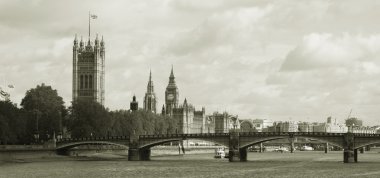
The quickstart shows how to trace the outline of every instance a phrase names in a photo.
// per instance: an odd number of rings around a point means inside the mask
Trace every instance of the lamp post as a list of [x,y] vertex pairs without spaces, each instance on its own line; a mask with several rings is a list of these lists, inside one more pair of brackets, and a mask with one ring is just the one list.
[[39,143],[39,126],[38,128],[39,124],[39,112],[38,110],[34,110],[35,117],[36,119],[36,123],[35,121],[36,125],[35,129],[34,138],[36,143]]

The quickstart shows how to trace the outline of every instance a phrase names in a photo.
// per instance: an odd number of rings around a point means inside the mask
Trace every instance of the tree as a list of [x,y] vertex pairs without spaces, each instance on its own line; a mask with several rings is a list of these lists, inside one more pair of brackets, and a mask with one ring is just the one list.
[[363,123],[362,120],[361,120],[357,118],[352,117],[345,120],[346,127],[347,126],[356,126],[361,127]]
[[72,105],[69,109],[70,114],[67,121],[68,130],[71,132],[72,137],[88,137],[95,136],[97,137],[110,135],[112,131],[112,124],[108,110],[103,106],[95,101],[84,99],[78,99],[72,103]]
[[17,106],[9,101],[0,101],[0,144],[21,144],[30,143],[31,136],[28,132],[26,128],[27,122],[27,120],[25,116],[25,112],[21,109],[17,108]]
[[28,113],[28,119],[33,123],[28,125],[29,129],[34,131],[39,134],[39,138],[43,140],[49,139],[55,133],[61,132],[62,126],[62,119],[67,113],[62,97],[59,96],[57,90],[51,89],[53,88],[42,83],[35,88],[33,88],[27,91],[25,96],[22,100],[21,105]]

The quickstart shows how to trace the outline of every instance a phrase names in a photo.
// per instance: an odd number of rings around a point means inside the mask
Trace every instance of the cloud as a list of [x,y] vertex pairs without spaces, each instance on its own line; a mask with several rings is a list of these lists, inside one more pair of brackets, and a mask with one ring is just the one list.
[[154,0],[144,1],[138,0],[92,1],[17,1],[0,1],[0,59],[0,81],[12,82],[16,87],[12,94],[12,100],[19,103],[27,90],[43,82],[53,86],[64,99],[67,105],[71,101],[72,55],[72,43],[75,33],[87,40],[88,10],[100,17],[92,23],[92,34],[104,35],[106,46],[106,106],[112,109],[128,108],[132,95],[136,94],[140,104],[145,93],[150,69],[152,69],[155,89],[159,102],[158,109],[162,106],[171,66],[173,64],[181,102],[185,97],[198,108],[205,106],[208,113],[226,110],[243,118],[253,118],[257,117],[281,120],[290,118],[304,120],[308,117],[314,120],[321,120],[331,114],[343,119],[347,116],[346,112],[353,108],[359,116],[370,119],[374,124],[379,112],[376,107],[380,102],[377,77],[379,73],[379,33],[380,23],[375,23],[380,14],[377,8],[378,2],[338,1],[314,1],[296,2],[289,0],[280,1],[220,0],[201,1],[173,0]]
[[361,63],[363,61],[375,62],[380,53],[380,35],[373,35],[366,37],[358,35],[354,36],[346,33],[341,35],[335,36],[331,34],[311,34],[304,37],[302,43],[288,54],[281,68],[282,71],[312,70],[314,69],[344,67],[352,69],[350,70],[355,70],[356,65],[351,65],[353,64],[360,63],[360,65],[367,65],[362,69],[370,70],[371,67],[369,63]]

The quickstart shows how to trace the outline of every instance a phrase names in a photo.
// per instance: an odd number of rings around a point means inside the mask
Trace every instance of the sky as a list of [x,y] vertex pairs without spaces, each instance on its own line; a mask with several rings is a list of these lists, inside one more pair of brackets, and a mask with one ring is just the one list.
[[111,110],[122,109],[129,109],[129,104],[135,94],[141,108],[151,69],[159,111],[164,103],[164,92],[169,80],[170,69],[173,64],[181,104],[185,98],[199,110],[204,106],[207,114],[226,111],[243,119],[269,119],[274,121],[283,120],[314,122],[325,122],[327,117],[331,116],[342,124],[352,110],[351,116],[361,118],[365,125],[380,125],[380,24],[378,20],[380,16],[380,1],[335,0],[317,1],[274,0],[270,1],[232,0],[112,0],[86,0],[82,1],[70,0],[0,0],[0,85],[14,84],[14,89],[9,90],[13,102],[20,104],[26,91],[42,83],[52,86],[64,100],[67,106],[71,105],[72,93],[72,48],[75,34],[88,41],[88,13],[96,14],[99,18],[92,21],[92,41],[96,34],[104,37],[106,48],[105,106]]

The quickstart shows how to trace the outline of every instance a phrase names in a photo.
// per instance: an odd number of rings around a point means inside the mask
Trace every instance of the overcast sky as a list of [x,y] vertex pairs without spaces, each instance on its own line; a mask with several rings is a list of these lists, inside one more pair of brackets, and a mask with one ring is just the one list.
[[11,100],[19,104],[28,89],[42,83],[53,86],[64,99],[66,105],[70,105],[72,94],[72,47],[75,34],[88,40],[88,10],[99,16],[92,24],[92,32],[103,36],[106,44],[106,106],[112,110],[119,109],[129,109],[129,103],[135,93],[141,107],[151,68],[160,111],[164,102],[164,92],[168,83],[171,66],[173,64],[181,104],[185,98],[198,109],[205,105],[207,113],[227,111],[242,119],[259,118],[275,120],[314,121],[323,122],[330,115],[342,124],[352,108],[352,116],[363,119],[365,125],[380,124],[380,1],[285,1],[281,0],[267,1],[235,0],[136,0],[88,1],[67,0],[63,1],[25,0],[0,1],[0,85],[12,84],[16,87],[11,92]]

